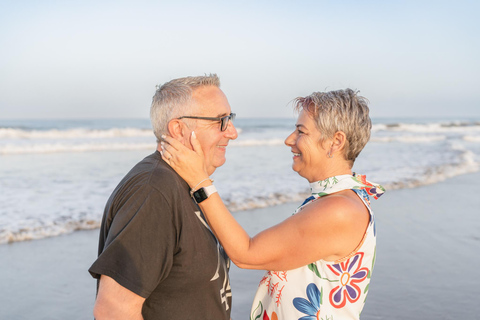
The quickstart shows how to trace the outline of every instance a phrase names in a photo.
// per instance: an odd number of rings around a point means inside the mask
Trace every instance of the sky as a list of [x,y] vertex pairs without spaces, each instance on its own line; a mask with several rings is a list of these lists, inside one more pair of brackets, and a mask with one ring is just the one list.
[[479,78],[480,70],[479,1],[252,1],[248,0],[238,1],[102,1],[0,0],[0,119],[148,118],[151,101],[156,86],[178,77],[218,73],[222,87],[237,117],[289,117],[293,115],[291,101],[298,96],[306,96],[313,92],[352,88],[370,100],[371,117],[480,117]]

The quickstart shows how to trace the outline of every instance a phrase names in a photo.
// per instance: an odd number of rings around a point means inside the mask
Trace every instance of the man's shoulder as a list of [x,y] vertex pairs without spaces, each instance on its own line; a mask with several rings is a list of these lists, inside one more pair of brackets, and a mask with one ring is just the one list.
[[143,203],[148,199],[151,201],[156,202],[156,206],[162,207],[165,204],[172,205],[189,197],[188,186],[172,168],[162,160],[160,154],[157,152],[146,157],[135,165],[123,178],[118,184],[110,196],[105,210],[112,210],[116,212],[126,204],[135,207]]
[[182,189],[188,186],[172,168],[162,160],[159,153],[156,152],[146,157],[135,165],[125,177],[123,182],[154,189],[163,193],[165,192],[170,193],[177,189]]

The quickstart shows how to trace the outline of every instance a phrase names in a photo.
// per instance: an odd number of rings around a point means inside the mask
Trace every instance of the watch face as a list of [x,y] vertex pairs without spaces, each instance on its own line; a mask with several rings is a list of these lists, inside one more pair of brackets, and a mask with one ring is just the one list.
[[196,202],[199,203],[208,198],[206,193],[205,192],[204,188],[200,188],[200,189],[194,192],[193,195],[195,199]]

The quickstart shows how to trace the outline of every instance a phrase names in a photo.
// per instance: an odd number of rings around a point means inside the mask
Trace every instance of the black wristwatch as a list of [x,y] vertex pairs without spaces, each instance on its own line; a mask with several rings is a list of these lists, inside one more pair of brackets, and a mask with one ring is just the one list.
[[197,204],[200,203],[205,200],[211,195],[214,193],[218,192],[217,191],[214,185],[210,185],[210,186],[200,188],[197,190],[191,193],[191,194],[193,198]]

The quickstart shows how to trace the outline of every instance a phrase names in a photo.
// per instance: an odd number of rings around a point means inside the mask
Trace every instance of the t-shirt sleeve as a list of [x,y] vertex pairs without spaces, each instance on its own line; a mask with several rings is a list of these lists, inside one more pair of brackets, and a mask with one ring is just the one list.
[[118,210],[110,226],[104,249],[88,271],[94,276],[107,275],[124,287],[141,296],[147,298],[151,293],[168,275],[171,270],[176,243],[176,230],[173,217],[173,211],[165,196],[152,187],[145,186],[128,199]]

